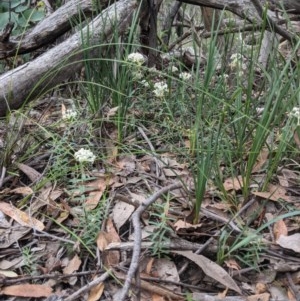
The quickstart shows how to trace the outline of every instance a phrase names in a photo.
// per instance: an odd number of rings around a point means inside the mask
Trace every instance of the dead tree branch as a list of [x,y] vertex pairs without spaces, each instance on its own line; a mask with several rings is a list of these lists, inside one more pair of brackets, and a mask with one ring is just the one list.
[[[84,47],[84,40],[89,39],[89,49],[100,47],[101,40],[104,44],[116,28],[120,34],[125,31],[130,23],[134,11],[137,6],[135,0],[122,0],[110,6],[81,30],[73,35],[63,42],[48,51],[34,60],[23,65],[0,76],[0,116],[4,116],[8,110],[17,109],[27,101],[29,101],[41,95],[69,78],[81,69],[83,65],[83,57],[84,51],[88,51]],[[90,58],[96,55],[90,50]]]

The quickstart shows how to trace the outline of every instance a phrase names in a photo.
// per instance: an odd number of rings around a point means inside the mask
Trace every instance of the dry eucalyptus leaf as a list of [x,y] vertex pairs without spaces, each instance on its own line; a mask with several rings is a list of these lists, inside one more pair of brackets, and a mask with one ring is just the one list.
[[4,202],[0,202],[0,211],[1,211],[12,218],[20,224],[20,225],[25,226],[32,228],[34,228],[40,231],[42,231],[45,227],[43,223],[33,217],[30,216],[25,212],[15,207],[10,204]]
[[33,194],[33,190],[30,187],[26,186],[24,187],[18,187],[10,191],[13,193],[20,194],[25,196]]
[[44,285],[32,284],[22,284],[18,285],[14,285],[3,287],[1,289],[1,294],[6,295],[22,297],[28,297],[37,298],[46,297],[50,296],[52,292],[52,288],[48,286]]
[[79,259],[78,255],[75,255],[68,263],[66,267],[63,270],[63,274],[71,274],[79,269],[80,266],[82,262],[80,258]]
[[273,231],[275,239],[276,240],[278,240],[279,239],[281,235],[286,236],[288,235],[288,231],[284,221],[282,220],[280,220],[275,223],[274,223],[273,227]]
[[288,236],[281,235],[277,240],[276,243],[282,247],[286,249],[289,249],[294,251],[298,253],[300,253],[300,233],[298,233]]
[[118,201],[115,205],[113,209],[113,213],[112,214],[114,223],[116,226],[118,230],[125,224],[132,214],[134,212],[135,208],[134,206],[124,202],[120,201]]
[[198,265],[203,271],[206,275],[214,279],[225,286],[241,294],[241,290],[240,289],[236,283],[228,273],[221,267],[217,264],[205,257],[201,255],[196,254],[190,251],[172,251],[176,254],[178,254],[183,256],[189,259]]
[[17,163],[17,167],[25,174],[27,175],[27,176],[33,183],[38,181],[42,178],[42,174],[37,171],[31,167],[27,165],[21,163]]

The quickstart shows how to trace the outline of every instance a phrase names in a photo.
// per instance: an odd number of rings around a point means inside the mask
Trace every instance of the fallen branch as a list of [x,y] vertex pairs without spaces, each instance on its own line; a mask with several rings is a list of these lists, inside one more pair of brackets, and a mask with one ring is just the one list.
[[131,284],[133,278],[137,270],[139,263],[139,259],[141,251],[141,246],[142,234],[140,220],[142,213],[163,194],[172,190],[184,187],[182,183],[176,183],[171,185],[170,185],[161,189],[145,200],[137,209],[133,214],[131,218],[134,232],[134,245],[132,257],[131,262],[126,278],[124,285],[121,291],[118,295],[118,301],[123,301],[125,300]]
[[90,282],[68,297],[63,300],[66,301],[72,301],[78,299],[82,294],[91,290],[91,288],[92,288],[101,283],[105,281],[111,274],[111,270],[109,270],[106,272],[101,276],[97,278]]
[[[7,111],[18,108],[24,104],[24,102],[32,100],[42,95],[54,87],[60,85],[67,79],[71,77],[83,67],[84,52],[89,51],[90,59],[99,55],[99,47],[109,41],[115,28],[120,35],[126,30],[131,21],[132,16],[137,4],[135,0],[122,0],[106,8],[101,14],[94,19],[85,27],[60,44],[45,53],[34,60],[23,65],[0,76],[0,116],[5,116]],[[89,41],[88,45],[89,49],[84,49],[84,41]]]

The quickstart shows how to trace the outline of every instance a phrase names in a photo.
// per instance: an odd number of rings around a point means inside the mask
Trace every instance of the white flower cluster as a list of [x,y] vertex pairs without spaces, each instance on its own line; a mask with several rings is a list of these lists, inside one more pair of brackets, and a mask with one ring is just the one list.
[[179,71],[177,67],[175,66],[171,66],[171,72],[174,73],[178,72]]
[[297,126],[300,126],[300,107],[294,107],[290,113],[289,114],[290,117],[294,117],[297,118]]
[[67,109],[66,111],[62,113],[62,119],[64,120],[69,121],[76,118],[77,116],[77,111],[72,109]]
[[190,73],[186,72],[183,72],[179,74],[179,78],[183,80],[184,81],[188,81],[192,76]]
[[141,71],[137,71],[133,70],[132,73],[132,77],[133,79],[138,81],[142,79],[144,76],[144,75]]
[[149,88],[150,86],[147,80],[146,81],[145,79],[141,81],[141,83],[144,87]]
[[300,107],[294,107],[290,113],[290,116],[297,117],[295,118],[300,118]]
[[128,55],[127,60],[132,63],[136,64],[140,66],[145,62],[145,59],[143,55],[139,53],[132,53]]
[[247,65],[244,62],[244,57],[239,53],[235,53],[231,55],[230,60],[231,61],[229,65],[230,68],[233,69],[242,68],[240,69],[245,70],[247,69]]
[[95,161],[96,157],[91,151],[87,149],[81,148],[81,149],[76,152],[75,152],[74,156],[75,160],[81,163],[86,162],[94,163],[93,162]]
[[168,91],[168,85],[163,81],[161,82],[156,82],[154,85],[154,91],[153,91],[156,97],[162,98]]

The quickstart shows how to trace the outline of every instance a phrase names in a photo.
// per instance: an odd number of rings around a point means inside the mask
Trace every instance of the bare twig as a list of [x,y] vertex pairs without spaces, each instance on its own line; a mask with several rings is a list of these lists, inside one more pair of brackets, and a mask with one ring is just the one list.
[[4,180],[4,179],[6,172],[6,166],[5,168],[3,165],[2,170],[0,177],[0,189],[2,187]]
[[97,271],[98,270],[92,270],[90,271],[78,272],[74,272],[71,274],[64,274],[54,273],[41,275],[35,276],[22,276],[10,279],[8,278],[0,278],[0,285],[4,286],[16,284],[18,283],[29,282],[36,280],[54,279],[58,280],[59,279],[63,279],[73,277],[88,276],[86,275],[96,274],[100,272],[101,272],[101,270]]
[[[297,42],[297,40],[296,35],[293,35],[276,24],[276,23],[270,16],[266,15],[267,22],[270,29],[274,31],[293,44],[293,43]],[[261,4],[259,0],[251,0],[260,17],[263,18],[263,9]]]
[[182,188],[184,184],[180,183],[176,183],[165,187],[161,189],[145,200],[137,209],[134,213],[131,218],[134,231],[134,245],[131,263],[128,271],[124,285],[118,297],[118,301],[124,301],[130,288],[131,282],[136,272],[138,267],[141,250],[142,230],[141,232],[140,218],[143,212],[162,195],[165,193],[175,189]]
[[111,270],[109,270],[106,272],[101,276],[88,283],[88,284],[81,288],[77,291],[68,297],[63,300],[65,301],[72,301],[77,299],[84,293],[89,291],[89,290],[102,282],[104,282],[111,274]]
[[[141,134],[148,144],[153,154],[155,154],[155,149],[152,144],[151,142],[145,133],[141,125],[140,127],[139,125],[138,129]],[[156,165],[156,177],[159,177],[159,165],[158,160],[156,156],[154,156],[154,158]]]

